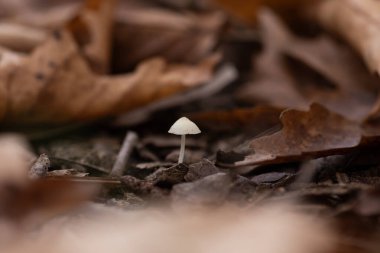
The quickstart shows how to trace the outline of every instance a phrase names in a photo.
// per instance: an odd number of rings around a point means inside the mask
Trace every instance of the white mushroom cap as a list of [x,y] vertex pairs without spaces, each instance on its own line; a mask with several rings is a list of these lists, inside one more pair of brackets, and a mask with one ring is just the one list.
[[201,132],[197,125],[186,117],[181,117],[183,118],[178,119],[171,127],[168,132],[172,134],[181,135],[193,134],[197,134],[201,133]]

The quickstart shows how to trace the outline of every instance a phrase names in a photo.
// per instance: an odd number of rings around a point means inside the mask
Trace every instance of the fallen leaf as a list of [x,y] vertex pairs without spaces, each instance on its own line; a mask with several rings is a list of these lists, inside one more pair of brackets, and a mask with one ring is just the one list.
[[380,40],[380,18],[378,14],[380,11],[380,5],[379,1],[373,0],[364,0],[360,1],[350,0],[331,0],[326,1],[321,1],[310,8],[310,11],[320,23],[327,28],[339,34],[347,40],[362,56],[370,70],[375,73],[380,74],[380,52],[379,48]]
[[263,102],[278,107],[302,108],[306,106],[308,102],[296,87],[294,78],[284,67],[281,49],[281,44],[286,43],[289,35],[287,33],[283,28],[273,27],[268,27],[264,20],[258,24],[262,27],[261,30],[262,38],[264,49],[255,61],[254,66],[254,74],[253,81],[246,84],[238,89],[235,96],[241,101],[252,104],[258,102]]
[[189,168],[185,165],[181,163],[168,168],[161,168],[157,170],[153,173],[146,177],[145,180],[151,182],[155,185],[162,184],[169,185],[173,185],[184,181],[184,177],[188,172]]
[[[303,109],[308,103],[316,102],[322,104],[332,111],[342,114],[351,120],[363,120],[369,113],[376,99],[376,94],[378,90],[377,84],[380,80],[371,75],[355,56],[350,49],[326,36],[310,39],[302,39],[292,35],[281,21],[271,11],[264,9],[259,12],[259,19],[264,35],[264,51],[258,59],[256,74],[254,81],[241,88],[238,92],[237,97],[247,102],[264,101],[277,106]],[[290,58],[291,62],[286,63],[286,57]]]
[[123,113],[138,107],[208,81],[212,76],[212,71],[219,57],[213,56],[206,59],[197,66],[175,65],[169,65],[162,59],[152,59],[141,64],[134,73],[117,76],[98,76],[92,73],[70,34],[65,31],[56,31],[47,42],[37,48],[32,54],[17,65],[12,67],[0,69],[0,90],[6,90],[0,100],[5,102],[5,108],[0,108],[0,112],[5,111],[2,121],[9,123],[38,124],[55,124],[98,119]]
[[221,12],[197,13],[179,13],[168,9],[130,4],[120,5],[116,14],[116,23],[114,37],[114,64],[117,72],[127,69],[141,61],[151,57],[160,56],[171,62],[187,62],[192,63],[197,62],[202,59],[213,51],[219,41],[221,31],[226,21],[225,17]]
[[[160,168],[151,174],[142,179],[137,178],[133,176],[127,175],[121,177],[121,180],[126,187],[130,190],[139,194],[145,195],[149,194],[154,197],[158,197],[161,198],[164,191],[168,188],[170,189],[172,186],[182,182],[184,182],[184,178],[188,171],[189,170],[187,166],[183,164],[176,164],[168,168]],[[158,194],[158,196],[153,195]]]
[[71,31],[79,46],[83,52],[89,64],[94,72],[102,74],[108,73],[109,69],[110,61],[111,48],[112,30],[114,18],[113,16],[115,9],[116,0],[110,0],[106,1],[98,0],[87,0],[84,4],[76,17],[69,21],[66,25],[69,31]]
[[[337,154],[354,149],[362,142],[362,130],[359,123],[345,119],[343,116],[336,114],[317,104],[312,104],[308,111],[288,110],[283,112],[280,118],[283,127],[279,132],[252,140],[249,147],[250,151],[249,155],[236,156],[237,160],[234,162],[230,160],[224,161],[222,155],[218,156],[217,164],[224,166],[241,166],[263,164],[269,164],[303,160],[307,158]],[[245,159],[240,160],[241,156]]]

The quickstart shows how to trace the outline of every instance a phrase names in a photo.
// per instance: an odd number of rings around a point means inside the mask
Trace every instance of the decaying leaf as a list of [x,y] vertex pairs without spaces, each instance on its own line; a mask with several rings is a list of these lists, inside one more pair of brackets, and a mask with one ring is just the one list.
[[199,61],[209,54],[216,47],[222,29],[226,21],[225,16],[219,12],[213,12],[201,14],[191,13],[178,13],[166,9],[135,5],[126,3],[125,5],[118,9],[116,16],[114,55],[115,66],[118,71],[125,69],[141,61],[151,57],[161,56],[169,61],[178,62],[188,62],[193,63]]
[[110,0],[106,1],[98,0],[86,0],[81,10],[76,17],[69,21],[67,25],[68,28],[72,33],[82,50],[92,69],[97,73],[104,74],[108,72],[109,70],[111,47],[112,30],[114,17],[113,16],[115,9],[116,0]]
[[363,0],[359,1],[353,0],[327,0],[321,1],[311,8],[310,10],[320,23],[329,29],[343,36],[361,55],[367,64],[368,68],[375,73],[380,74],[380,19],[379,15],[380,9],[380,2],[376,0]]
[[182,164],[177,164],[167,168],[159,168],[153,173],[149,175],[143,179],[141,179],[128,175],[121,177],[121,180],[128,189],[134,192],[144,195],[154,192],[161,196],[165,189],[163,188],[170,188],[174,185],[179,183],[184,182],[184,178],[187,173],[189,169],[186,165]]
[[92,120],[119,114],[183,90],[203,83],[211,78],[213,69],[219,58],[214,56],[203,61],[198,66],[174,65],[169,65],[162,59],[152,59],[141,64],[134,73],[117,76],[98,76],[92,73],[70,34],[65,31],[56,31],[48,41],[36,49],[32,54],[17,65],[7,68],[1,68],[0,83],[0,90],[6,90],[0,100],[6,101],[5,108],[0,108],[5,114],[1,120],[6,122],[31,124],[44,123],[63,123],[78,120],[76,121]]
[[148,181],[153,182],[153,184],[165,183],[166,184],[173,185],[184,181],[184,178],[187,173],[189,169],[186,165],[182,164],[178,164],[168,168],[161,168],[157,170],[153,173],[145,178]]
[[[256,75],[254,81],[241,88],[238,93],[238,97],[248,102],[262,101],[279,106],[295,108],[303,108],[311,102],[318,102],[333,111],[342,114],[352,120],[363,120],[368,114],[376,100],[377,84],[380,80],[372,76],[349,49],[326,36],[312,39],[302,39],[292,35],[276,16],[264,8],[259,14],[259,19],[264,35],[264,50],[257,63]],[[286,60],[293,60],[287,64]]]
[[362,129],[358,123],[345,119],[343,116],[336,114],[317,104],[312,104],[309,111],[288,110],[283,112],[280,118],[283,127],[280,131],[268,136],[261,137],[253,140],[250,145],[251,154],[236,157],[240,158],[234,162],[229,161],[227,165],[223,160],[223,155],[219,156],[218,164],[226,166],[237,166],[262,164],[279,163],[290,161],[304,160],[305,158],[325,156],[339,153],[351,150],[359,145],[362,139]]
[[264,49],[255,62],[255,74],[253,82],[245,85],[238,89],[236,96],[238,99],[248,103],[263,102],[278,107],[302,108],[307,105],[307,101],[297,89],[294,79],[289,72],[284,69],[283,62],[281,56],[281,44],[285,43],[288,37],[287,33],[281,29],[268,29],[263,22],[262,37],[264,45]]

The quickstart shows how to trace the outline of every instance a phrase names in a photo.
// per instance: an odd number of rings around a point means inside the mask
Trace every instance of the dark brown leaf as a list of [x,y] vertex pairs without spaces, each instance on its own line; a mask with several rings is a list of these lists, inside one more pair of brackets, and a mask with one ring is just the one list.
[[223,156],[219,156],[218,164],[226,166],[238,166],[262,164],[278,163],[301,160],[311,157],[317,157],[335,154],[350,150],[356,147],[361,143],[362,137],[362,131],[360,127],[356,122],[350,121],[339,115],[332,112],[317,104],[312,104],[309,111],[288,110],[283,112],[280,118],[283,125],[282,130],[271,135],[252,140],[250,145],[251,153],[245,156],[243,160],[230,163],[223,162]]

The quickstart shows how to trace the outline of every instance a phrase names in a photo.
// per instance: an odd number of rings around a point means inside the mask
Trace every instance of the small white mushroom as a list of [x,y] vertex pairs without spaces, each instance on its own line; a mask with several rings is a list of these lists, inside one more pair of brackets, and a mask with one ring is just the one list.
[[171,127],[168,132],[172,134],[179,135],[181,135],[181,143],[180,152],[179,156],[178,163],[183,163],[184,159],[185,145],[186,135],[189,134],[197,134],[201,133],[200,129],[198,127],[195,123],[191,121],[187,118],[185,117],[181,117],[183,118],[178,119]]

